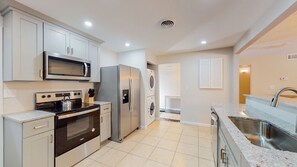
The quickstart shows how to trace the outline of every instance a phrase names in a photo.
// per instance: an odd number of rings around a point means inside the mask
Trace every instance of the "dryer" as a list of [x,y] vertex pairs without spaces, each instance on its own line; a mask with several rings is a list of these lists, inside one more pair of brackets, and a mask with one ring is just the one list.
[[155,96],[150,96],[148,97],[147,98],[147,106],[146,115],[147,125],[151,124],[155,119],[155,114],[156,110],[155,107],[156,109],[155,104]]
[[156,82],[155,77],[155,72],[153,70],[149,69],[147,69],[147,79],[148,87],[147,96],[154,96],[155,94],[155,86]]

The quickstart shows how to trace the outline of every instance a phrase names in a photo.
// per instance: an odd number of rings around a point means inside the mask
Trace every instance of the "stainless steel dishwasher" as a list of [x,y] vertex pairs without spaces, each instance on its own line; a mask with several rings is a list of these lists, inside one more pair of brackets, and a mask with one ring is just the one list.
[[217,114],[215,113],[213,108],[210,109],[212,110],[211,117],[211,138],[212,152],[215,163],[215,166],[218,167],[218,159],[217,161],[218,155],[218,134],[219,130],[218,132],[219,126],[219,118]]

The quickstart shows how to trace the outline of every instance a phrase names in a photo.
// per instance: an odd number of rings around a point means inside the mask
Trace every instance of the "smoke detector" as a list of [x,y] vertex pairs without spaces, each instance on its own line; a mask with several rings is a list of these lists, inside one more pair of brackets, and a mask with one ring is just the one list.
[[168,19],[161,21],[161,27],[164,28],[170,28],[174,26],[174,22],[171,20]]

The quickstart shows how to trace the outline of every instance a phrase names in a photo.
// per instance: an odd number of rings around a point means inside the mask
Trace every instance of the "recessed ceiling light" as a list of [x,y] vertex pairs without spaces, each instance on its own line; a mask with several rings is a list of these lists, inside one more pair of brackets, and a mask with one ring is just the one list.
[[131,46],[130,45],[130,43],[126,42],[125,45],[127,47]]
[[84,22],[85,26],[90,27],[92,27],[93,23],[92,25],[92,22],[88,21],[86,21]]
[[207,44],[207,41],[206,40],[202,40],[201,43],[203,45]]
[[161,27],[164,28],[170,28],[174,26],[174,22],[172,20],[169,19],[161,21]]

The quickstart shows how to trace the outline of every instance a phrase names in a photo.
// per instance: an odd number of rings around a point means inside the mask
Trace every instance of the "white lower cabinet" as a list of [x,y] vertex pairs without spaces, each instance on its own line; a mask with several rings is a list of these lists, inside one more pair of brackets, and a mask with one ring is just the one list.
[[52,130],[47,132],[27,138],[23,140],[23,166],[26,167],[53,167],[54,165],[54,130]]
[[4,166],[7,167],[54,167],[54,117],[45,118],[24,123],[15,121],[8,119],[4,118]]
[[111,137],[111,104],[107,104],[105,105],[101,105],[100,108],[101,113],[100,118],[100,141],[102,142],[106,140]]
[[224,136],[222,132],[220,130],[219,135],[219,149],[218,147],[219,155],[218,159],[219,165],[219,167],[238,167],[238,161],[236,161],[236,159],[234,155],[234,153],[230,147]]

